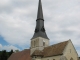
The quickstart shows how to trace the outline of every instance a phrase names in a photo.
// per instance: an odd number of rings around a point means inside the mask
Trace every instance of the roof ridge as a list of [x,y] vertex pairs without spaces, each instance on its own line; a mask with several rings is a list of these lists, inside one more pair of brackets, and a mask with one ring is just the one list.
[[[66,41],[61,42],[48,46],[49,47],[62,43],[70,41],[68,40]],[[46,46],[45,48],[47,48]]]
[[[66,42],[70,41],[68,40],[66,41],[65,41],[54,44],[55,45]],[[51,46],[53,46],[52,44]]]

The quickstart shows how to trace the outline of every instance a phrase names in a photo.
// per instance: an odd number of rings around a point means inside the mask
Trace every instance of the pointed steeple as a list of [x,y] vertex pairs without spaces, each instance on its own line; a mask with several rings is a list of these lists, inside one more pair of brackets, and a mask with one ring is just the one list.
[[42,19],[43,21],[43,14],[42,7],[41,0],[39,0],[38,10],[37,19],[37,20]]
[[42,7],[41,0],[39,0],[38,11],[37,17],[36,24],[35,32],[32,38],[33,39],[38,37],[42,37],[48,39],[48,38],[45,31],[44,24],[43,14]]

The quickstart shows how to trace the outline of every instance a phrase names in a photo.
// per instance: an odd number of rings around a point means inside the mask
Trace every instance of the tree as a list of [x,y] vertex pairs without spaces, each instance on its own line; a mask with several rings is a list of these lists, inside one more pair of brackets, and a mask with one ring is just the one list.
[[12,50],[9,52],[8,52],[5,50],[1,51],[0,52],[0,60],[6,60],[10,57],[13,52],[13,50]]
[[9,57],[13,52],[13,50],[12,49],[9,53]]
[[3,50],[1,56],[1,60],[7,60],[7,55],[6,50]]

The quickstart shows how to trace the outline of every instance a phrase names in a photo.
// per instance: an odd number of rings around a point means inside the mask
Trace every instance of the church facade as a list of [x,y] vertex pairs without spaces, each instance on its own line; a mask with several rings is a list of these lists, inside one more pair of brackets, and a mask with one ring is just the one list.
[[50,46],[49,43],[50,40],[49,39],[46,33],[46,31],[44,25],[44,20],[42,8],[41,0],[39,0],[38,11],[36,22],[36,26],[34,34],[32,38],[31,37],[31,42],[30,49],[28,49],[18,52],[14,53],[10,56],[8,60],[79,60],[77,52],[73,44],[70,39],[66,41],[55,44]]

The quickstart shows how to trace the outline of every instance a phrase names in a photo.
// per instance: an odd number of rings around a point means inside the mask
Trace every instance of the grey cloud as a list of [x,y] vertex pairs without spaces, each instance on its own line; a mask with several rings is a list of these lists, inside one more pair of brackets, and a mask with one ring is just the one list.
[[[78,47],[80,46],[80,44],[77,42],[75,42],[80,40],[79,35],[80,37],[79,33],[80,33],[79,29],[80,30],[79,26],[80,28],[80,16],[79,18],[80,14],[80,0],[42,0],[43,10],[45,22],[45,26],[48,37],[49,35],[50,40],[50,44],[52,44],[63,41],[70,39],[71,39],[75,46]],[[7,42],[11,44],[20,46],[21,47],[28,46],[31,44],[27,42],[30,42],[30,39],[33,35],[35,27],[37,11],[38,0],[33,1],[31,0],[10,0],[9,4],[8,4],[5,6],[0,6],[0,14],[1,12],[0,17],[0,35],[2,35]],[[78,50],[80,50],[79,48]]]
[[0,10],[0,14],[3,13],[7,13],[8,14],[13,12],[12,8],[13,9],[12,7],[1,7]]

